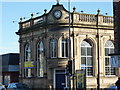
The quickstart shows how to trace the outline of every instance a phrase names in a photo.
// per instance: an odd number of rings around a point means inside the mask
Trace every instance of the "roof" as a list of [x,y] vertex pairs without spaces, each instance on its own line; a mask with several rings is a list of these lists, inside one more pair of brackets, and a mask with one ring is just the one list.
[[19,65],[19,54],[17,53],[10,53],[6,54],[3,54],[2,57],[2,64],[5,65]]
[[20,70],[19,69],[19,54],[17,53],[10,53],[6,54],[0,55],[1,56],[0,60],[2,60],[0,62],[2,63],[1,67],[2,65],[2,71],[4,72],[8,72],[6,71],[10,72],[11,71],[12,72]]

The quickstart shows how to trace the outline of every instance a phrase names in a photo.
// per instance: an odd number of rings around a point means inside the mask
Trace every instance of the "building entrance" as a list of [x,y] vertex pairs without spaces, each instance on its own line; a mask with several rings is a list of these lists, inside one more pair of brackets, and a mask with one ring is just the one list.
[[63,90],[65,86],[65,70],[56,70],[55,73],[55,86],[56,90],[61,89],[59,90]]

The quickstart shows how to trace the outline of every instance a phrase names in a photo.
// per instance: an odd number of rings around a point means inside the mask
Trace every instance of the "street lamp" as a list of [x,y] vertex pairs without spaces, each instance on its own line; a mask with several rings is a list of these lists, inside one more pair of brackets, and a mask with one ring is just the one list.
[[[73,89],[72,90],[76,89],[75,88],[74,84],[75,85],[74,77],[75,71],[75,61],[74,56],[75,58],[74,51],[74,28],[72,33],[73,41],[73,54],[72,67],[72,79],[73,83],[72,86],[73,84]],[[69,50],[68,48],[69,56],[69,60],[71,60],[71,44],[70,40],[71,34],[70,27],[71,29],[70,24],[71,26],[70,21],[71,17],[70,10],[70,0],[68,0],[68,4],[69,16]],[[75,11],[76,8],[74,6],[73,10]],[[74,23],[73,21],[72,25]],[[73,20],[74,20],[74,19],[73,18]],[[71,83],[70,82],[70,84],[71,84]]]
[[99,54],[100,56],[99,51],[99,31],[98,24],[99,26],[98,21],[99,23],[98,18],[98,17],[100,13],[100,12],[99,8],[97,11],[96,20],[97,33],[97,34],[96,38],[97,36],[97,54],[98,64],[98,68],[97,81],[97,90],[100,90],[100,65]]
[[[68,61],[71,60],[71,48],[70,35],[71,37],[70,33],[71,35],[70,30],[70,17],[71,19],[70,12],[70,0],[68,0],[68,12],[69,16],[68,20],[69,18],[68,23],[68,27],[69,33],[69,37],[68,50]],[[68,76],[69,80],[69,88],[71,88],[71,83],[70,76]]]
[[[70,21],[71,17],[70,13],[71,15],[70,10],[70,0],[68,0],[68,5],[69,17],[69,24],[68,22],[69,26],[69,50],[68,48],[69,56],[69,60],[71,60],[71,42],[70,41],[71,33],[70,28],[71,28],[70,24],[71,26]],[[73,90],[74,90],[75,86],[73,85],[75,85],[74,78],[75,64],[74,55],[74,32],[73,34],[73,54],[72,67],[72,76],[73,86]],[[70,77],[69,78],[70,80]],[[70,84],[71,84],[71,83],[70,82]],[[70,85],[69,84],[69,86],[70,86]]]

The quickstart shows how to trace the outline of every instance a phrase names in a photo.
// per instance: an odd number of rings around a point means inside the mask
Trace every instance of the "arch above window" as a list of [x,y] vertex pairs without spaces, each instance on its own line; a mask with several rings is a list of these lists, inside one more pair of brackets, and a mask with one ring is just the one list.
[[111,40],[107,40],[105,44],[105,47],[114,47],[114,45],[112,41]]
[[91,46],[89,47],[93,46],[91,41],[86,39],[82,41],[81,46],[88,46],[86,47]]

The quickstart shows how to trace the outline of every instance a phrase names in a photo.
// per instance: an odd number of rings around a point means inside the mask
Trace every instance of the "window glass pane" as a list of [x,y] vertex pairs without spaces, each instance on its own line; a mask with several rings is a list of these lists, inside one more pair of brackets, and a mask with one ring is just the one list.
[[53,57],[57,57],[57,43],[54,44],[53,53]]
[[88,76],[92,76],[93,74],[93,67],[87,67],[87,74]]
[[68,56],[68,42],[66,40],[66,51],[65,49],[66,52],[65,54],[67,58]]
[[109,64],[109,58],[105,58],[105,65],[108,66]]
[[108,40],[109,41],[106,41],[105,47],[114,47],[114,45],[112,41]]
[[110,51],[110,53],[114,53],[114,48],[111,48]]
[[105,73],[106,75],[110,75],[110,72],[109,67],[106,67],[105,69]]
[[68,40],[67,39],[63,39],[62,42],[62,57],[68,57]]
[[81,54],[82,56],[86,56],[86,48],[82,47],[81,48]]
[[93,64],[93,62],[92,57],[87,57],[87,66],[92,66]]
[[42,52],[44,48],[43,47],[43,43],[41,41],[40,46],[40,52]]
[[52,57],[53,49],[52,42],[50,45],[50,57]]
[[108,56],[109,52],[109,49],[107,48],[105,48],[105,56]]
[[111,67],[111,74],[113,75],[117,74],[115,72],[115,68],[113,67]]
[[65,55],[64,53],[65,51],[64,52],[65,47],[63,42],[62,45],[62,57],[66,56]]
[[82,57],[81,60],[81,64],[84,64],[85,66],[86,62],[86,57]]
[[25,49],[25,61],[29,61],[31,58],[31,54],[30,45],[28,44],[26,44]]
[[86,45],[86,41],[82,41],[81,46],[85,46]]
[[88,56],[92,56],[92,48],[88,47],[87,50],[87,54]]
[[89,43],[86,41],[82,41],[81,46],[91,46],[90,43]]

